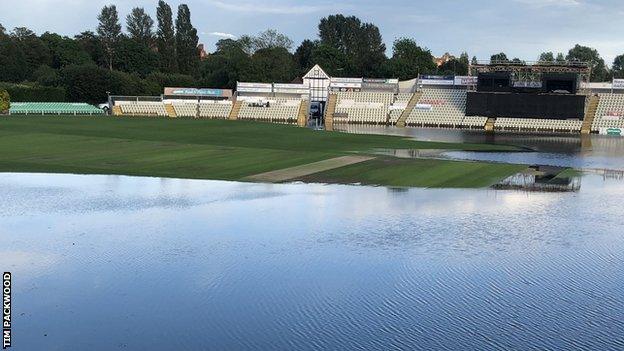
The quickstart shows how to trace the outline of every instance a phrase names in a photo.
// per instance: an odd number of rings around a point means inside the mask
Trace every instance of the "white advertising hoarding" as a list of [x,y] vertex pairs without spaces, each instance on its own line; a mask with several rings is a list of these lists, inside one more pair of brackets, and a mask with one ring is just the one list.
[[266,93],[271,93],[272,91],[272,84],[268,83],[249,83],[237,82],[237,91],[240,92]]
[[613,79],[612,85],[613,89],[624,89],[624,79]]
[[474,76],[455,76],[454,81],[454,85],[461,86],[466,86],[477,85],[478,77]]

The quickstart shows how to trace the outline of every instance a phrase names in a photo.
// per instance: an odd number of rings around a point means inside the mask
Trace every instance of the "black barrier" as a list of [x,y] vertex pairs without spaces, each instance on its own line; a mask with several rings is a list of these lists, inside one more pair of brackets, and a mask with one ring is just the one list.
[[566,119],[584,118],[585,96],[581,95],[542,94],[508,93],[472,92],[468,92],[467,98],[466,111],[467,116],[501,117],[516,118]]

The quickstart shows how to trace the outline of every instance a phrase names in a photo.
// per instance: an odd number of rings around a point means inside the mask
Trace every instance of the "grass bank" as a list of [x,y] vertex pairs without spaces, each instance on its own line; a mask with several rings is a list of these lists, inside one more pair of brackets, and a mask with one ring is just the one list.
[[[316,162],[357,152],[366,153],[378,148],[415,149],[436,149],[490,151],[514,150],[514,147],[480,144],[421,142],[393,136],[352,134],[316,131],[284,125],[236,121],[150,118],[75,117],[0,117],[0,172],[51,172],[93,174],[116,174],[207,179],[238,180],[257,174]],[[343,182],[358,182],[385,185],[428,186],[420,173],[433,164],[441,167],[439,173],[449,173],[448,179],[439,186],[485,186],[494,178],[507,176],[500,166],[487,163],[457,162],[430,160],[399,160],[384,158],[323,173]],[[464,168],[476,165],[480,168],[473,170],[472,177],[478,178],[483,175],[483,181],[466,181]],[[357,181],[359,171],[364,178]],[[508,168],[510,173],[518,166]],[[339,177],[336,171],[345,172]]]

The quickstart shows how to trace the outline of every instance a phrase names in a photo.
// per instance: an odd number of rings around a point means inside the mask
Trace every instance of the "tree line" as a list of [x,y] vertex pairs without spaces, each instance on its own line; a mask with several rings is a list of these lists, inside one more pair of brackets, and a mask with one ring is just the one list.
[[[105,100],[108,92],[119,95],[159,95],[165,86],[234,88],[237,81],[274,82],[291,82],[306,73],[317,62],[332,76],[411,79],[421,74],[466,75],[470,62],[468,53],[464,52],[437,66],[431,52],[411,38],[398,38],[393,43],[389,58],[379,28],[371,23],[363,22],[355,16],[331,15],[321,19],[318,25],[318,38],[305,40],[295,48],[292,39],[272,29],[253,35],[244,35],[237,39],[222,39],[217,42],[215,51],[200,60],[198,33],[191,20],[191,11],[186,4],[179,5],[174,19],[173,8],[163,0],[157,4],[155,21],[142,7],[133,8],[125,18],[125,31],[115,5],[104,6],[97,16],[98,24],[95,31],[84,31],[70,38],[49,31],[39,35],[24,27],[15,28],[9,32],[0,23],[0,82],[0,86],[35,99],[37,89],[48,88],[46,96],[51,96],[50,89],[56,89],[69,101],[101,102]],[[609,69],[597,50],[576,44],[567,54],[546,52],[539,56],[539,61],[557,61],[576,60],[592,62],[592,81],[603,81],[615,77],[624,77],[624,55],[618,56]],[[503,52],[492,55],[491,59],[523,62],[516,58],[510,60]]]

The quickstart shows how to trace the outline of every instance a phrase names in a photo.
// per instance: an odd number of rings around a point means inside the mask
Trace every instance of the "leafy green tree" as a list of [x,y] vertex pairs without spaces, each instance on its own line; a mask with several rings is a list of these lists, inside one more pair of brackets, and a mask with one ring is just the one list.
[[495,54],[491,56],[490,61],[493,62],[507,62],[510,60],[506,57],[508,56],[504,53],[502,51],[501,53]]
[[27,75],[30,79],[30,74],[41,65],[51,65],[52,58],[48,47],[45,42],[40,39],[34,32],[24,27],[19,27],[14,29],[11,35],[13,39],[21,48],[24,53],[27,65],[28,73]]
[[442,64],[438,69],[442,74],[447,75],[467,75],[468,71],[468,65],[459,59],[453,58],[448,61]]
[[190,11],[187,5],[181,4],[178,8],[176,23],[176,50],[177,54],[179,71],[183,74],[190,74],[195,73],[199,60],[199,55],[197,47],[199,39],[197,34],[197,30],[193,26],[191,22],[191,16]]
[[60,85],[60,76],[58,70],[55,69],[46,65],[42,65],[33,73],[33,77],[35,81],[39,84],[43,86],[56,86]]
[[617,78],[619,79],[624,78],[624,54],[623,54],[615,57],[615,58],[612,65],[612,70],[613,78]]
[[50,51],[51,57],[51,67],[55,69],[59,69],[68,65],[78,65],[94,63],[89,53],[82,48],[79,41],[53,33],[46,32],[41,36],[41,40],[46,44]]
[[254,75],[253,80],[267,83],[276,82],[290,82],[296,77],[296,71],[293,57],[284,47],[273,47],[269,48],[261,49],[255,52],[251,59]]
[[0,32],[0,81],[11,82],[20,82],[26,79],[29,75],[28,66],[25,53],[15,39],[5,33],[4,28]]
[[246,35],[241,37],[240,41],[243,46],[244,50],[250,54],[252,54],[259,50],[277,48],[283,48],[288,51],[292,50],[293,42],[289,37],[280,33],[273,29],[269,29],[260,33],[256,36],[248,36]]
[[67,88],[66,95],[68,101],[96,103],[100,103],[107,100],[107,91],[111,91],[114,95],[120,92],[110,90],[111,75],[110,70],[94,65],[72,65],[66,67],[61,70],[61,78],[63,86]]
[[558,53],[556,58],[556,62],[564,62],[566,61],[565,57],[563,53]]
[[105,50],[109,70],[113,71],[113,63],[115,52],[121,32],[121,26],[119,22],[118,12],[115,5],[103,6],[99,17],[98,15],[99,24],[97,28],[97,32]]
[[554,52],[544,52],[542,53],[541,53],[538,59],[539,62],[543,62],[548,63],[553,62],[555,61],[555,57],[553,53]]
[[[90,31],[84,31],[74,37],[75,41],[85,53],[87,53],[93,62],[100,66],[105,67],[107,63],[105,52],[102,43],[94,32]],[[77,65],[81,65],[81,63],[76,63]]]
[[150,81],[158,86],[160,91],[162,92],[162,89],[166,87],[196,87],[197,83],[194,77],[186,75],[171,73],[153,72],[146,77],[146,81]]
[[154,22],[152,18],[147,14],[143,8],[135,7],[127,17],[126,20],[126,27],[129,34],[130,38],[149,47],[151,47],[154,36],[153,28]]
[[332,46],[323,44],[319,44],[313,49],[312,54],[312,60],[316,63],[323,67],[327,74],[331,76],[345,76],[345,64],[347,60],[345,56],[341,51],[336,48]]
[[473,56],[471,60],[471,65],[476,65],[478,64],[478,60],[476,56]]
[[178,63],[176,53],[175,34],[172,11],[170,6],[164,0],[159,0],[157,11],[157,18],[158,26],[156,35],[157,37],[156,41],[160,62],[160,69],[165,72],[174,73],[178,71]]
[[387,59],[385,55],[386,48],[381,37],[378,27],[370,23],[363,23],[355,16],[347,17],[340,15],[332,15],[322,19],[319,24],[319,35],[321,43],[326,46],[336,48],[344,57],[346,61],[342,64],[345,75],[360,76],[378,76],[380,73],[380,68],[384,66]]
[[294,54],[294,58],[297,68],[299,75],[303,75],[308,71],[316,64],[313,60],[313,52],[316,47],[318,47],[319,43],[311,40],[304,40],[296,50]]
[[390,60],[390,70],[394,76],[402,80],[406,80],[415,78],[420,74],[433,72],[436,70],[436,66],[433,60],[434,58],[430,51],[428,49],[419,47],[414,39],[407,38],[396,39],[393,45],[393,54]]
[[159,64],[158,55],[143,43],[122,35],[119,39],[114,61],[114,65],[117,70],[130,73],[136,73],[144,76],[158,69]]
[[606,66],[604,60],[600,56],[596,49],[576,44],[573,48],[569,50],[566,60],[571,61],[587,62],[590,64],[592,71],[590,80],[593,82],[601,82],[608,78],[609,73]]
[[205,60],[201,64],[201,68],[200,73],[202,85],[210,87],[216,87],[235,88],[237,81],[249,81],[252,77],[252,65],[251,58],[243,49],[243,44],[236,40],[229,39],[219,40],[216,45],[217,50]]
[[467,52],[462,52],[460,56],[459,61],[467,67],[468,67],[470,63],[469,61],[469,57]]
[[0,89],[0,114],[7,114],[10,108],[10,97],[9,93],[5,90],[4,89]]

